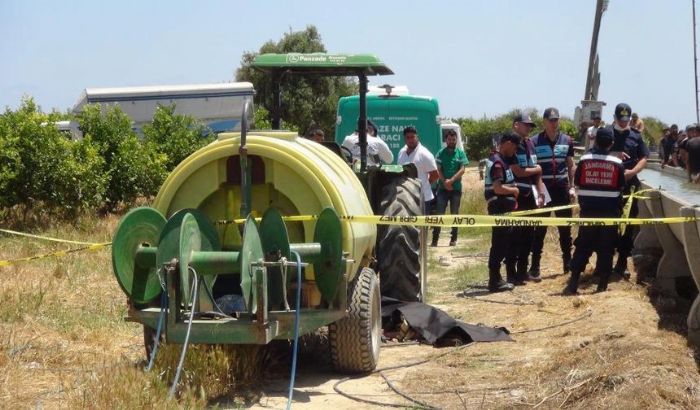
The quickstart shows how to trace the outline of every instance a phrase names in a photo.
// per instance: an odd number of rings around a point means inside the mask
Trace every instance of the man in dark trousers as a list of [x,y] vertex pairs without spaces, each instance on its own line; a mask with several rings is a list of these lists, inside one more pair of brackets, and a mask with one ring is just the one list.
[[[613,143],[613,130],[608,127],[598,129],[593,149],[582,156],[576,169],[574,181],[578,189],[578,199],[580,207],[580,217],[585,218],[613,218],[620,217],[622,206],[622,192],[625,186],[625,176],[626,172],[621,159],[613,155],[609,155],[609,149]],[[600,277],[597,292],[605,291],[612,269],[612,261],[616,243],[618,239],[618,226],[580,226],[578,235],[575,242],[575,250],[571,264],[571,276],[563,293],[567,295],[576,295],[580,276],[594,251],[597,255],[596,270]]]
[[[630,127],[631,107],[625,103],[619,103],[615,109],[615,121],[613,125],[614,140],[611,153],[621,159],[625,170],[626,185],[623,194],[628,195],[633,187],[638,191],[641,184],[637,175],[645,168],[649,155],[649,151],[641,135],[634,129]],[[613,272],[627,279],[631,276],[627,268],[627,259],[631,254],[634,238],[638,229],[634,225],[627,227],[624,234],[620,236],[617,247],[618,257]],[[635,218],[639,211],[637,198],[633,200],[629,217]]]
[[[465,170],[465,166],[469,163],[466,155],[462,149],[457,146],[457,135],[455,131],[451,129],[446,131],[446,146],[441,149],[437,154],[435,158],[439,177],[435,201],[437,215],[441,215],[445,214],[449,202],[450,213],[454,215],[459,214],[462,192],[462,187],[461,180]],[[433,228],[431,247],[437,246],[441,228],[438,226]],[[456,226],[451,228],[450,246],[455,246],[458,234],[458,229]]]
[[700,182],[700,134],[700,125],[694,124],[695,130],[691,139],[690,137],[685,145],[686,157],[686,170],[688,175],[689,181],[696,183]]
[[[516,185],[519,189],[518,202],[518,210],[531,210],[543,205],[544,197],[543,191],[544,187],[541,180],[542,168],[538,164],[534,146],[529,135],[535,125],[528,113],[523,111],[516,114],[513,120],[513,132],[520,137],[520,143],[514,155],[506,160],[515,177]],[[513,229],[513,237],[512,242],[516,249],[516,263],[515,270],[506,265],[508,281],[517,285],[523,285],[526,280],[540,281],[540,277],[532,278],[528,275],[528,258],[531,251],[533,236],[533,227],[517,227]],[[537,188],[537,193],[533,193],[533,186]]]
[[[512,211],[517,208],[517,199],[519,195],[519,190],[515,185],[515,179],[505,159],[513,155],[521,141],[519,136],[511,132],[502,136],[497,150],[492,153],[487,161],[485,173],[485,198],[487,202],[488,215],[501,215]],[[493,226],[492,231],[491,245],[488,264],[489,270],[489,282],[488,287],[489,291],[494,292],[513,290],[513,284],[503,280],[500,271],[501,264],[505,259],[506,269],[514,269],[515,259],[515,250],[511,243],[513,228],[509,226]]]
[[[552,201],[546,205],[554,207],[570,204],[574,197],[573,179],[574,175],[574,146],[572,138],[559,130],[559,110],[553,107],[545,109],[543,116],[544,122],[544,130],[532,139],[534,145],[538,163],[542,169],[542,180],[548,191]],[[532,259],[529,274],[532,278],[540,277],[540,263],[547,227],[535,227],[532,249]],[[560,247],[562,254],[563,273],[568,273],[571,256],[571,227],[567,226],[558,226]],[[557,217],[572,217],[572,209],[554,211]]]

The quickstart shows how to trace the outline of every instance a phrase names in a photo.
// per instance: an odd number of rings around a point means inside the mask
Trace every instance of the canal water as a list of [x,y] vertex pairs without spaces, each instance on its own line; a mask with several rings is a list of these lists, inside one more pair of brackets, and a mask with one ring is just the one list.
[[660,188],[667,192],[671,195],[691,205],[696,205],[700,206],[700,184],[695,184],[687,181],[687,178],[674,175],[667,171],[658,170],[647,167],[639,174],[640,180],[651,188]]

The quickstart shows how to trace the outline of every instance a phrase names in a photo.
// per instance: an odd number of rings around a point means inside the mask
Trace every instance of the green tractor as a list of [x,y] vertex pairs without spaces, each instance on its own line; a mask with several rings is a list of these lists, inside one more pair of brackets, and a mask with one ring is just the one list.
[[[368,75],[390,75],[394,72],[374,55],[334,55],[318,53],[308,54],[265,54],[257,56],[252,63],[253,67],[270,73],[273,79],[273,91],[274,101],[272,127],[279,130],[280,122],[282,80],[288,75],[357,76],[359,83],[357,131],[360,141],[360,167],[355,171],[363,186],[374,214],[386,216],[402,216],[422,215],[425,208],[415,166],[385,165],[374,167],[367,167],[367,139],[366,135]],[[426,247],[427,230],[408,225],[403,226],[381,225],[378,229],[378,233],[372,268],[380,274],[382,295],[404,301],[423,301],[426,289]],[[341,149],[336,142],[323,142],[325,146],[337,152]],[[347,158],[350,153],[343,153]]]
[[[128,320],[143,324],[146,352],[152,360],[159,340],[183,345],[183,356],[188,343],[219,344],[267,344],[274,340],[298,340],[298,336],[328,325],[332,364],[337,371],[352,373],[372,371],[377,366],[381,336],[381,281],[384,293],[406,301],[422,299],[423,243],[420,230],[411,226],[376,226],[345,219],[340,216],[376,214],[392,216],[420,215],[423,206],[415,167],[385,166],[379,168],[367,167],[365,144],[357,173],[342,159],[338,145],[325,147],[288,131],[248,131],[247,120],[250,103],[245,103],[241,132],[220,134],[217,140],[189,156],[167,177],[152,206],[133,209],[122,218],[113,237],[113,269],[118,282],[128,299]],[[253,65],[281,79],[283,74],[356,75],[360,80],[360,137],[366,145],[366,130],[364,103],[368,75],[393,73],[373,56],[360,55],[292,54],[258,56]],[[273,125],[279,128],[279,109]],[[275,97],[279,108],[279,80]]]

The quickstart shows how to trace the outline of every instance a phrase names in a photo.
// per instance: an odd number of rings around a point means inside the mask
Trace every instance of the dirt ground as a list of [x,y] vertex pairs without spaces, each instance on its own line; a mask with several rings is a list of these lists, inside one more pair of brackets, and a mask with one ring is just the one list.
[[[355,400],[337,394],[332,387],[344,377],[332,372],[325,346],[312,349],[300,357],[293,407],[345,409],[395,407],[433,408],[700,408],[700,380],[695,352],[686,344],[684,322],[688,304],[657,295],[653,287],[625,281],[612,282],[607,293],[593,294],[595,283],[587,273],[577,297],[559,296],[565,283],[554,229],[549,230],[543,262],[543,282],[515,288],[514,292],[490,294],[485,290],[488,236],[462,232],[457,247],[448,247],[445,233],[439,247],[429,249],[429,302],[464,322],[509,328],[514,342],[481,343],[458,348],[417,345],[383,345],[378,369],[420,362],[424,363],[374,373],[341,383],[338,387]],[[143,349],[140,326],[120,320],[125,315],[125,298],[112,276],[109,249],[79,256],[0,268],[0,403],[2,408],[172,408],[178,404],[154,399],[165,396],[169,373],[143,375]],[[250,408],[286,408],[288,375],[285,368],[245,393]],[[45,248],[14,238],[0,238],[0,260],[39,253]],[[116,225],[116,218],[78,229],[70,239],[104,241]],[[464,186],[480,192],[482,184],[475,169],[469,169]],[[239,408],[243,404],[226,399],[207,403],[225,408]],[[179,404],[182,407],[202,407],[206,401]],[[416,401],[410,401],[391,390],[386,380],[398,391]],[[381,406],[357,400],[385,403]]]
[[[594,295],[595,282],[590,273],[584,276],[579,297],[559,296],[568,277],[562,276],[556,229],[549,228],[543,263],[543,281],[516,288],[513,292],[490,294],[485,290],[488,241],[462,233],[457,247],[447,247],[448,238],[443,232],[439,247],[430,249],[429,303],[468,323],[508,327],[514,341],[475,344],[462,348],[436,348],[424,345],[383,346],[378,369],[430,359],[427,363],[373,374],[341,384],[339,389],[359,399],[387,403],[383,406],[361,402],[338,395],[332,388],[342,378],[332,373],[327,363],[302,362],[294,396],[294,408],[326,408],[343,409],[395,407],[484,408],[698,408],[700,404],[700,379],[694,350],[686,344],[684,322],[687,308],[685,304],[657,295],[652,287],[636,284],[634,272],[631,281],[618,280],[611,283],[608,292]],[[261,401],[253,408],[283,408],[286,402],[287,379],[265,386]],[[466,174],[464,187],[482,188],[475,169]],[[387,378],[398,390],[418,402],[413,402],[401,397],[388,386],[383,377]],[[483,273],[477,277],[463,277],[469,270]]]

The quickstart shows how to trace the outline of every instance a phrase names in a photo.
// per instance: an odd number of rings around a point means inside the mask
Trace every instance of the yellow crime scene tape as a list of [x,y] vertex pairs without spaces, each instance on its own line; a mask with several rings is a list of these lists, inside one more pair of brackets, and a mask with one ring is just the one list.
[[[632,206],[635,195],[636,186],[631,186],[630,193],[626,202],[623,208],[622,217],[624,218],[628,218],[631,211]],[[619,235],[624,235],[627,225],[625,224],[621,224],[618,229]]]
[[101,243],[97,243],[77,241],[61,239],[51,237],[35,235],[6,229],[0,229],[0,231],[7,234],[32,238],[36,239],[62,243],[84,245],[82,247],[63,250],[27,257],[5,260],[0,260],[0,267],[13,265],[19,263],[31,261],[51,257],[59,257],[82,251],[89,251],[102,249],[111,245],[111,242]]
[[87,246],[83,246],[83,247],[57,251],[49,253],[31,256],[29,257],[19,258],[7,260],[0,260],[0,267],[13,265],[15,264],[51,257],[58,257],[65,256],[69,254],[78,252],[86,250],[98,250],[107,247],[111,245],[111,243],[96,243]]
[[61,243],[65,243],[81,245],[93,245],[96,243],[68,240],[55,238],[30,234],[16,231],[5,229],[0,229],[0,233],[1,232],[13,235],[28,237],[37,239],[57,242]]
[[511,216],[522,216],[542,214],[549,214],[556,211],[568,209],[578,208],[580,206],[577,204],[568,204],[570,205],[565,205],[553,207],[541,208],[519,211],[513,211],[504,215]]
[[[435,215],[401,216],[355,215],[340,215],[340,220],[356,223],[368,223],[380,225],[406,225],[432,227],[482,227],[523,226],[619,226],[623,224],[630,225],[650,225],[692,222],[697,221],[696,217],[637,218],[571,218],[549,217],[533,217],[498,215]],[[282,217],[285,221],[294,222],[302,222],[315,220],[319,217],[315,215],[303,215]],[[244,223],[246,219],[236,219],[231,221],[226,220],[218,221],[217,224],[239,224]]]
[[[697,217],[637,218],[629,218],[633,198],[646,198],[641,195],[653,189],[647,189],[634,192],[634,186],[624,206],[622,218],[572,218],[550,217],[534,217],[526,215],[550,214],[554,211],[579,207],[575,204],[513,212],[502,215],[434,215],[400,216],[356,215],[341,215],[339,219],[355,223],[367,223],[379,225],[408,225],[426,227],[489,227],[548,226],[618,226],[622,235],[628,225],[647,225],[695,222]],[[82,247],[52,252],[28,257],[5,260],[0,260],[0,267],[51,257],[59,257],[78,252],[98,250],[110,246],[112,242],[96,243],[68,240],[36,235],[1,228],[0,231],[9,234],[56,242],[83,245]],[[314,221],[318,215],[283,216],[284,221],[295,222]],[[222,220],[215,222],[219,225],[238,224],[245,223],[245,218],[231,220]],[[256,218],[257,222],[262,219]]]

